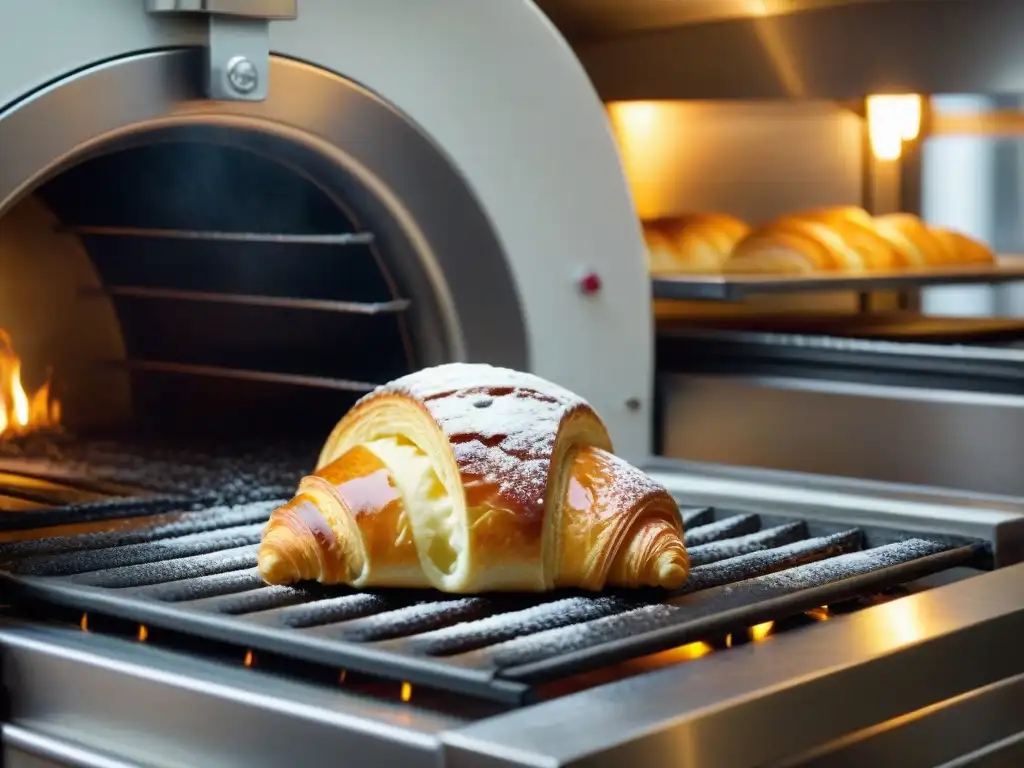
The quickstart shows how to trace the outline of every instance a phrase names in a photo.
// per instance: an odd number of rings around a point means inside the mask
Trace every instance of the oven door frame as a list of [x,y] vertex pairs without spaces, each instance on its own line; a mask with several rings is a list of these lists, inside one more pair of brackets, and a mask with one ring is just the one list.
[[85,158],[146,140],[148,135],[176,128],[195,128],[218,133],[219,139],[267,156],[309,178],[340,204],[354,207],[366,220],[403,289],[412,293],[410,324],[421,365],[470,359],[523,370],[529,366],[527,331],[523,310],[507,257],[481,205],[469,185],[436,144],[407,117],[372,92],[329,71],[278,55],[270,57],[271,96],[263,102],[218,102],[204,98],[201,50],[179,48],[132,54],[92,66],[46,86],[0,110],[0,146],[18,148],[0,162],[0,216],[38,185]]

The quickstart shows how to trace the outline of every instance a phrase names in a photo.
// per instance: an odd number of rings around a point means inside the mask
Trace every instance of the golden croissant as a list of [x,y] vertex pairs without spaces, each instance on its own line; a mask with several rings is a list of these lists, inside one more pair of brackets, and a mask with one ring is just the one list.
[[682,216],[654,219],[643,222],[643,233],[647,249],[649,270],[652,275],[668,275],[686,273],[718,273],[737,242],[749,233],[750,227],[742,220],[724,213],[697,213]]
[[992,264],[997,258],[988,246],[961,233],[940,227],[929,226],[916,216],[906,213],[893,213],[873,217],[865,210],[852,206],[837,206],[796,213],[756,228],[736,243],[723,266],[723,272],[730,274],[799,274],[840,271],[862,273],[945,265]]
[[307,580],[358,587],[422,587],[463,594],[493,591],[543,591],[557,588],[652,587],[677,588],[685,581],[689,569],[680,512],[671,496],[644,473],[611,453],[611,441],[603,422],[585,401],[568,391],[531,374],[476,364],[451,364],[423,370],[383,386],[362,399],[336,426],[323,448],[315,473],[300,480],[296,496],[271,514],[259,551],[258,568],[267,583],[284,584]]

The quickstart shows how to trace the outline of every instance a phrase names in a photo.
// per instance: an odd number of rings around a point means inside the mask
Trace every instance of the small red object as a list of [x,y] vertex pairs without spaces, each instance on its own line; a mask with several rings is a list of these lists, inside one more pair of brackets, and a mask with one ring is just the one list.
[[584,295],[591,296],[599,293],[602,287],[602,282],[600,276],[595,272],[591,271],[583,274],[580,278],[578,284],[579,289]]

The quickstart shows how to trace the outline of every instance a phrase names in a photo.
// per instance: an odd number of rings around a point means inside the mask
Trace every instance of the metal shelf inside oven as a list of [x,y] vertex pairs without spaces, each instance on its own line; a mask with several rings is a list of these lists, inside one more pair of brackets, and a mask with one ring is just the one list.
[[850,291],[861,293],[883,290],[903,290],[923,287],[962,284],[994,284],[1020,281],[1024,282],[1024,255],[1001,255],[993,265],[960,265],[857,274],[816,274],[803,276],[753,275],[696,275],[660,276],[652,279],[653,298],[657,299],[688,300],[740,301],[752,295],[778,293]]

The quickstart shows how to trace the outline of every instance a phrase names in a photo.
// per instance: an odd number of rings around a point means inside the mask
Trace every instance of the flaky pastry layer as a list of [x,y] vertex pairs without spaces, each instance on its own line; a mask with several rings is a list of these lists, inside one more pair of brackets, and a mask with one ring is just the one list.
[[671,497],[639,470],[613,456],[606,428],[591,408],[578,397],[535,376],[483,366],[457,364],[422,371],[388,385],[363,399],[342,419],[325,444],[317,470],[300,483],[297,496],[272,514],[259,555],[259,569],[270,584],[307,579],[358,586],[429,586],[449,592],[470,593],[498,590],[543,591],[560,585],[599,589],[608,584],[623,586],[668,586],[680,584],[688,569],[678,509]]

